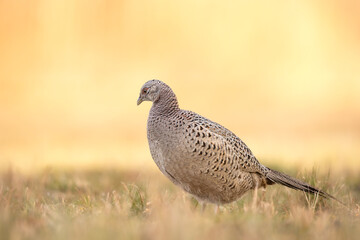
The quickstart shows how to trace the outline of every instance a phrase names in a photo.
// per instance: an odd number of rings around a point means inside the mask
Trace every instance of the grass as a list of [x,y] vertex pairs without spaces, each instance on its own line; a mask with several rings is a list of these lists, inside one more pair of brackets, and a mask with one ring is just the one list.
[[314,170],[308,173],[298,173],[298,177],[307,181],[327,191],[350,205],[351,213],[334,201],[318,198],[279,186],[269,186],[265,193],[260,191],[256,209],[251,209],[252,193],[249,193],[237,202],[221,207],[218,214],[214,214],[214,206],[209,205],[202,211],[197,201],[172,184],[158,172],[141,170],[137,172],[133,171],[109,170],[57,171],[49,169],[29,175],[10,170],[0,173],[0,239],[7,239],[205,239],[327,239],[357,239],[360,234],[360,179],[359,174],[321,174]]

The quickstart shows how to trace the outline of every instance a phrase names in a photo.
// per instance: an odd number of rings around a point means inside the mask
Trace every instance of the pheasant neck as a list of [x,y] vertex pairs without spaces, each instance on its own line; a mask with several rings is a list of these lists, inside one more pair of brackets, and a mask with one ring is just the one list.
[[163,91],[160,95],[158,99],[154,102],[152,107],[151,110],[154,113],[164,115],[171,115],[175,113],[180,110],[179,107],[177,99],[175,95],[171,89],[166,89],[166,91]]

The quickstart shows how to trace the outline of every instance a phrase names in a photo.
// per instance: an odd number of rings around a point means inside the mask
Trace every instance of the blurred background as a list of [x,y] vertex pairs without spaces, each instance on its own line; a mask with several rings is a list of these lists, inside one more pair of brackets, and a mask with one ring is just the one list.
[[56,168],[155,168],[148,149],[146,134],[146,124],[150,102],[137,107],[136,102],[141,86],[145,81],[155,78],[162,80],[173,88],[182,108],[192,110],[229,128],[247,143],[259,160],[265,164],[277,164],[310,168],[314,165],[326,170],[349,169],[360,170],[360,2],[356,0],[290,1],[286,0],[266,1],[231,1],[193,0],[171,1],[162,0],[140,1],[96,0],[92,1],[78,0],[36,0],[32,1],[0,0],[0,169],[12,167],[24,171],[33,171],[47,167]]

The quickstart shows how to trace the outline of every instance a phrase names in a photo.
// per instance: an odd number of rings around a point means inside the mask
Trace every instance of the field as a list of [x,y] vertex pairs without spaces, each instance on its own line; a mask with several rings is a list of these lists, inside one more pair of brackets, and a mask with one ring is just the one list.
[[[359,239],[360,233],[360,26],[360,3],[355,0],[315,1],[311,0],[295,1],[280,0],[270,1],[163,0],[129,1],[108,0],[104,1],[64,0],[0,1],[0,240],[19,239],[210,239]],[[258,202],[252,207],[252,191],[237,202],[221,207],[216,215],[212,204],[202,210],[197,201],[169,182],[159,171],[151,159],[146,138],[146,125],[150,104],[135,105],[141,87],[146,81],[155,78],[166,82],[176,93],[181,108],[191,110],[225,126],[241,138],[264,165],[300,178],[332,194],[347,204],[351,212],[336,202],[314,197],[279,186],[270,186],[265,193],[259,192]]]
[[360,174],[347,173],[321,174],[315,170],[307,172],[298,173],[297,176],[331,193],[349,205],[352,210],[349,211],[336,202],[314,197],[279,186],[269,186],[265,192],[260,191],[258,201],[255,208],[252,207],[252,192],[248,194],[237,202],[223,206],[215,214],[215,206],[208,204],[203,210],[196,200],[173,185],[157,171],[148,170],[128,171],[103,169],[70,171],[66,170],[61,171],[48,169],[27,175],[10,169],[1,173],[0,180],[0,239],[240,239],[358,239],[360,232]]

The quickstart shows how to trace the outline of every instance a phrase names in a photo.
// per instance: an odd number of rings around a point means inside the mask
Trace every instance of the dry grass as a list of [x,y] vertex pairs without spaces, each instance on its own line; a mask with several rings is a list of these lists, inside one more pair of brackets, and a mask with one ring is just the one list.
[[208,205],[203,212],[197,202],[173,185],[157,172],[125,172],[117,170],[69,171],[55,171],[50,169],[31,175],[25,175],[12,170],[0,174],[0,239],[199,239],[290,239],[357,239],[360,233],[360,210],[359,206],[360,190],[360,175],[324,175],[316,176],[316,171],[306,174],[298,174],[298,176],[330,192],[349,204],[353,210],[352,214],[335,202],[308,196],[279,186],[269,187],[265,194],[260,193],[257,209],[251,209],[252,194],[250,193],[235,203],[221,207],[220,213],[215,214],[213,205]]

